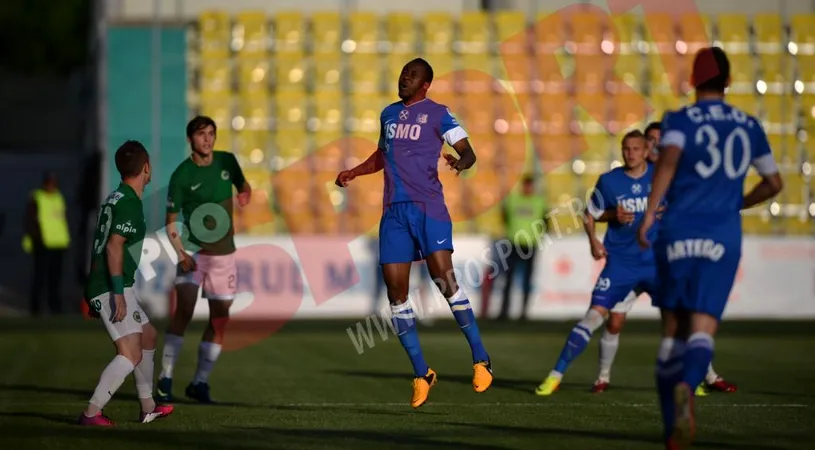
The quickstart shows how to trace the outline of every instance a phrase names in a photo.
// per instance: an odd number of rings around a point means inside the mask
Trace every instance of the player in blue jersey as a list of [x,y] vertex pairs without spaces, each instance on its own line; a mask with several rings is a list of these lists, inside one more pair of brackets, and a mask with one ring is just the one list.
[[[716,47],[700,49],[693,62],[692,80],[696,93],[695,103],[663,116],[662,134],[649,205],[639,229],[638,238],[643,249],[653,246],[657,267],[659,287],[653,303],[661,309],[663,334],[657,361],[657,385],[665,428],[665,442],[668,449],[689,448],[695,432],[692,388],[701,382],[713,357],[713,340],[730,294],[741,257],[742,233],[740,212],[772,198],[782,190],[782,181],[766,137],[759,120],[724,102],[725,90],[730,81],[730,64],[724,51]],[[743,195],[745,176],[751,164],[763,178],[748,194]],[[657,240],[653,239],[656,210],[654,203],[664,198],[668,205],[661,219]]]
[[[553,394],[560,386],[563,374],[569,366],[585,349],[594,333],[613,315],[615,322],[611,328],[622,326],[625,312],[618,308],[628,306],[624,302],[631,292],[653,292],[655,272],[652,251],[640,249],[636,241],[637,226],[645,210],[654,167],[647,160],[649,150],[644,134],[637,129],[626,134],[622,140],[622,152],[624,165],[601,175],[589,200],[585,216],[586,229],[595,257],[606,257],[606,264],[597,281],[592,294],[591,304],[585,316],[572,330],[554,368],[535,391],[537,395],[546,396]],[[608,222],[608,229],[600,246],[594,231],[594,222]],[[605,333],[603,340],[609,339]]]
[[408,296],[411,265],[413,261],[425,260],[431,276],[445,298],[472,351],[474,373],[472,384],[476,392],[485,392],[493,380],[490,359],[483,345],[469,300],[456,281],[452,263],[452,222],[444,200],[443,190],[438,175],[438,163],[444,142],[453,147],[460,158],[444,153],[448,166],[458,174],[472,166],[476,159],[467,134],[445,106],[425,97],[433,79],[433,69],[424,59],[416,58],[404,66],[398,81],[398,94],[401,100],[386,107],[382,113],[378,149],[364,162],[355,168],[341,172],[336,179],[337,186],[345,186],[357,176],[372,174],[384,169],[385,184],[382,216],[380,224],[380,261],[391,307],[395,332],[410,358],[414,371],[412,406],[417,408],[426,402],[431,388],[437,381],[437,375],[425,361],[419,344],[414,307]]

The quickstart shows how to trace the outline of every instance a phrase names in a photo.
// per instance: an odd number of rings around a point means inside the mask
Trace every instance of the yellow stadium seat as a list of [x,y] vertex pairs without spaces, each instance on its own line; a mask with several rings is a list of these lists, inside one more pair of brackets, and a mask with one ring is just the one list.
[[614,54],[627,55],[631,53],[638,53],[637,42],[642,38],[639,31],[640,21],[640,17],[632,13],[617,14],[612,16],[612,23],[609,29],[608,40],[615,44]]
[[278,167],[283,167],[293,162],[306,157],[309,147],[308,136],[305,131],[279,131],[273,136],[274,151],[274,155],[277,162],[274,164]]
[[414,52],[418,38],[418,34],[415,19],[412,13],[406,13],[392,12],[387,14],[386,19],[386,31],[388,40],[391,46],[390,53],[392,55],[396,54],[400,55]]
[[[815,95],[810,94],[801,96],[801,127],[805,129],[809,133],[815,133]],[[815,139],[815,134],[813,134],[812,139]]]
[[275,84],[278,92],[285,91],[305,91],[308,78],[308,67],[305,56],[301,53],[285,53],[277,54],[275,59],[276,73]]
[[526,33],[526,18],[524,13],[520,11],[501,10],[494,13],[493,20],[496,33],[496,41],[501,47],[500,53],[505,56],[509,54],[526,54],[526,36],[521,33]]
[[644,19],[644,26],[648,31],[648,40],[653,53],[674,53],[676,50],[676,42],[678,37],[676,33],[676,24],[673,15],[668,13],[648,13]]
[[375,135],[379,133],[380,127],[380,118],[382,110],[390,103],[387,97],[367,95],[361,95],[359,96],[354,96],[350,98],[350,113],[351,131]]
[[554,171],[548,172],[543,175],[543,183],[547,202],[550,208],[554,209],[556,208],[563,211],[567,210],[569,202],[574,198],[577,192],[576,178],[570,168],[564,168]]
[[313,107],[314,115],[309,121],[309,129],[316,131],[320,131],[331,132],[343,130],[345,116],[343,102],[343,95],[333,92],[317,92],[313,98]]
[[232,144],[232,138],[231,134],[234,102],[231,93],[227,92],[219,92],[215,93],[202,93],[199,109],[199,114],[205,115],[211,117],[216,123],[218,129],[217,138],[218,148],[231,148]]
[[[644,62],[640,54],[620,54],[616,59],[613,69],[613,73],[626,85],[637,91],[642,91],[643,71]],[[621,87],[615,86],[615,90],[619,90]]]
[[601,134],[606,132],[607,128],[610,110],[610,101],[607,95],[599,93],[588,93],[584,94],[578,93],[575,99],[577,103],[574,113],[574,120],[572,128],[573,132],[580,134]]
[[485,54],[477,54],[465,54],[460,58],[461,70],[457,73],[458,79],[461,83],[461,89],[465,92],[471,92],[480,94],[493,90],[493,85],[497,60],[493,56]]
[[276,125],[276,130],[305,130],[308,116],[308,109],[307,98],[304,93],[296,92],[281,92],[275,95]]
[[727,94],[727,102],[744,112],[748,114],[755,115],[759,112],[759,97],[751,93],[749,94]]
[[240,97],[235,124],[236,129],[267,130],[271,128],[270,99],[266,95],[246,94]]
[[681,73],[678,62],[679,58],[664,55],[650,54],[645,57],[645,64],[648,69],[648,81],[652,93],[664,94],[677,93],[680,87]]
[[270,136],[268,131],[264,130],[254,130],[246,128],[236,133],[234,152],[238,158],[242,166],[267,164],[270,160],[269,155],[269,142]]
[[797,137],[792,134],[769,134],[768,139],[773,153],[781,164],[793,164],[799,162],[799,143]]
[[238,13],[235,18],[235,24],[233,30],[233,46],[239,59],[262,60],[266,58],[270,39],[266,15],[264,11],[244,11]]
[[742,214],[742,226],[744,234],[755,235],[767,235],[772,234],[774,227],[774,221],[766,208],[757,207],[752,209],[743,211]]
[[755,40],[757,53],[761,54],[774,53],[778,53],[784,50],[784,44],[783,40],[784,28],[781,15],[777,13],[758,13],[753,18],[753,28],[755,32]]
[[[343,139],[343,131],[338,129],[332,129],[328,130],[321,130],[313,134],[314,152],[319,152],[326,151],[326,147],[334,146],[339,141]],[[336,149],[332,149],[326,153],[335,152]]]
[[276,204],[280,211],[280,215],[289,234],[313,234],[316,230],[316,224],[314,218],[314,212],[312,208],[312,201],[314,194],[311,183],[302,181],[311,179],[310,172],[285,170],[277,172],[272,175],[273,190],[276,198]]
[[368,95],[378,93],[382,91],[383,81],[383,71],[380,65],[381,59],[377,55],[367,54],[353,54],[349,66],[350,71],[349,76],[349,83],[351,91],[356,94],[361,94]]
[[199,50],[201,58],[205,60],[212,59],[220,59],[229,58],[231,38],[231,20],[228,14],[223,11],[209,10],[201,13],[198,18],[199,30]]
[[683,103],[683,99],[677,95],[672,93],[657,93],[651,95],[648,99],[649,103],[654,110],[654,115],[660,119],[665,112],[678,109]]
[[771,95],[767,95],[763,97],[763,104],[761,116],[765,126],[765,130],[769,133],[778,134],[794,133],[793,126],[796,120],[791,111],[794,111],[795,100],[793,96]]
[[202,93],[211,92],[225,92],[231,90],[232,82],[232,74],[230,61],[226,59],[209,59],[202,62],[200,73],[199,89]]
[[699,13],[688,13],[680,16],[678,20],[679,38],[680,42],[684,45],[684,53],[688,55],[695,55],[699,49],[709,46],[713,39],[713,34],[712,21],[708,15]]
[[595,188],[600,175],[606,171],[587,171],[579,176],[578,197],[583,204],[586,205],[590,198]]
[[248,183],[252,188],[252,196],[250,204],[241,208],[236,208],[236,225],[240,225],[239,232],[245,232],[251,234],[273,234],[276,230],[275,228],[276,224],[274,214],[272,208],[273,197],[271,175],[269,171],[265,169],[256,169],[250,168],[244,170],[244,174]]
[[590,10],[575,12],[571,17],[571,39],[576,45],[576,49],[577,53],[595,53],[600,52],[600,46],[603,35],[608,25],[604,19],[607,16],[598,14]]
[[815,222],[805,208],[799,208],[794,214],[782,218],[782,227],[785,235],[812,236],[815,232]]
[[717,17],[717,40],[722,43],[722,48],[729,54],[748,53],[750,49],[749,44],[750,37],[747,15],[734,13],[735,14],[719,14]]
[[728,55],[731,65],[731,82],[730,91],[734,93],[753,92],[756,84],[756,62],[754,56],[747,54],[735,54]]
[[274,19],[274,31],[275,47],[277,52],[295,52],[303,50],[305,39],[305,32],[306,28],[303,13],[299,11],[282,11],[275,14]]
[[[527,139],[526,134],[509,134],[500,136],[500,152],[493,158],[494,166],[497,171],[499,167],[506,169],[508,174],[513,176],[533,170],[530,166],[533,162],[535,157],[534,150],[531,145],[531,139]],[[486,164],[481,167],[488,167]]]
[[379,16],[375,13],[368,11],[356,11],[349,14],[348,18],[349,40],[354,43],[348,47],[347,50],[352,50],[353,53],[377,53],[380,40],[381,42]]
[[596,170],[596,168],[601,167],[607,168],[612,158],[617,156],[612,154],[613,143],[608,134],[586,134],[575,136],[575,142],[577,146],[575,153],[575,158],[584,162],[591,168]]
[[315,53],[321,53],[340,50],[340,41],[342,37],[342,20],[339,12],[320,11],[311,15],[312,31],[312,41]]
[[793,65],[794,60],[785,54],[776,53],[772,54],[759,54],[759,58],[761,70],[760,80],[765,83],[766,92],[776,94],[792,92],[794,80]]
[[809,13],[805,14],[796,14],[792,15],[790,25],[790,41],[795,44],[794,47],[795,53],[799,55],[811,55],[815,54],[815,14]]
[[467,10],[462,12],[459,22],[459,38],[453,47],[457,52],[465,54],[469,53],[474,54],[485,54],[492,39],[489,32],[489,18],[483,11]]
[[340,53],[336,52],[317,53],[312,57],[313,62],[314,72],[313,83],[315,91],[341,91],[343,88],[343,75],[344,71]]
[[424,45],[426,53],[433,54],[447,54],[451,53],[455,22],[450,14],[445,12],[431,12],[425,14],[420,20],[423,30]]
[[476,228],[476,232],[488,235],[492,238],[498,238],[504,236],[505,231],[500,207],[496,207],[475,215],[475,220]]
[[796,79],[796,92],[800,93],[811,94],[815,93],[815,55],[797,55],[798,73]]
[[243,60],[238,62],[238,90],[247,93],[266,93],[269,89],[270,70],[269,63],[264,60]]
[[803,205],[807,204],[809,199],[807,182],[801,174],[796,172],[797,173],[789,173],[782,175],[784,183],[784,188],[779,199],[783,204],[790,205]]

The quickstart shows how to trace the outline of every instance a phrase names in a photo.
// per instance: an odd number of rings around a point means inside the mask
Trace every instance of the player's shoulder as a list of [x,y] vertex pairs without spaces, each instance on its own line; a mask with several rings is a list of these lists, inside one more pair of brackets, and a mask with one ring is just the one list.
[[224,150],[214,150],[213,153],[213,158],[222,161],[231,161],[236,160],[234,153]]
[[381,119],[389,115],[395,114],[399,111],[404,108],[401,101],[396,101],[384,107],[381,113]]
[[619,166],[611,169],[603,173],[599,176],[598,180],[605,182],[613,181],[618,179],[624,174],[625,168],[624,166]]
[[190,156],[188,156],[180,163],[177,166],[171,175],[171,178],[175,178],[180,175],[186,172],[195,166]]

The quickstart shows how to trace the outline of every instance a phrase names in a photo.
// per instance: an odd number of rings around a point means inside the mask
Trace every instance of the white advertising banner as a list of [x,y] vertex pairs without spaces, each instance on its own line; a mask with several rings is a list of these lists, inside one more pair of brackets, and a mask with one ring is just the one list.
[[[358,318],[386,308],[385,290],[381,287],[376,293],[378,273],[376,241],[368,238],[348,238],[320,236],[238,236],[237,271],[238,297],[233,308],[233,318],[249,319]],[[725,318],[815,318],[815,240],[808,238],[748,238],[744,241],[742,262],[725,314]],[[570,237],[553,241],[538,252],[533,279],[533,292],[528,313],[530,319],[574,319],[584,316],[597,277],[604,263],[592,260],[585,238]],[[169,309],[169,295],[175,276],[175,263],[168,255],[169,244],[158,238],[147,242],[136,289],[144,305],[155,318],[167,317]],[[485,273],[494,271],[497,263],[492,260],[491,243],[487,238],[478,236],[455,236],[454,266],[460,283],[466,291],[478,316],[483,307],[482,288]],[[411,296],[426,306],[423,313],[431,317],[450,317],[445,302],[424,274],[425,268],[417,262],[411,282]],[[647,295],[642,295],[630,313],[631,317],[654,318],[658,316]],[[499,275],[493,286],[488,315],[495,316],[501,307],[504,277]],[[521,279],[517,279],[511,292],[511,316],[519,315]],[[195,318],[207,318],[208,305],[199,299],[195,312]]]

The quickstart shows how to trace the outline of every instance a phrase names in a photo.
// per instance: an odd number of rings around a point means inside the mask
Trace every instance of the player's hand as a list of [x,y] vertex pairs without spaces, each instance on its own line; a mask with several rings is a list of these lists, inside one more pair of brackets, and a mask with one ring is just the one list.
[[446,161],[447,166],[452,170],[456,172],[456,176],[459,176],[461,172],[466,169],[461,165],[461,160],[456,158],[456,157],[449,153],[444,153],[443,155]]
[[[92,300],[86,299],[85,300],[86,304],[88,307],[88,316],[91,318],[97,319],[101,317],[99,311]],[[98,304],[99,300],[97,300]],[[98,306],[101,307],[101,305]]]
[[185,274],[194,271],[196,268],[196,262],[187,252],[183,252],[178,255],[179,257],[179,266]]
[[595,260],[599,260],[604,258],[607,256],[607,252],[603,244],[598,239],[593,239],[591,243],[591,252],[592,256]]
[[655,215],[653,213],[644,215],[643,219],[640,225],[638,232],[638,241],[641,248],[645,249],[649,248],[651,244],[648,240],[648,233],[654,223],[655,219]]
[[334,183],[339,187],[345,187],[356,177],[351,170],[346,170],[339,173]]
[[243,207],[247,206],[250,202],[251,198],[251,196],[250,192],[240,192],[242,193],[238,193],[237,197],[239,206]]
[[625,210],[621,205],[617,205],[616,214],[616,219],[619,223],[627,225],[633,223],[635,217],[635,213]]
[[114,294],[114,306],[111,312],[110,322],[114,323],[122,321],[127,315],[127,308],[125,300],[123,294]]
[[661,205],[657,208],[655,218],[658,220],[660,220],[665,210],[665,205]]

